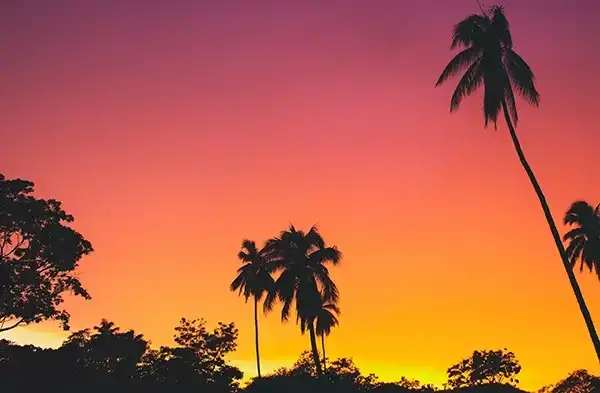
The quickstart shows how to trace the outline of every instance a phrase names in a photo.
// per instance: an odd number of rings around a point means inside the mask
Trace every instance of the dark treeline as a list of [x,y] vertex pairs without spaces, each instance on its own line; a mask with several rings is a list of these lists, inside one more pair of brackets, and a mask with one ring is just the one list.
[[[47,392],[81,391],[100,386],[119,390],[139,387],[150,388],[154,391],[199,391],[213,393],[302,393],[306,392],[389,393],[431,393],[446,390],[517,393],[521,391],[515,387],[521,368],[514,354],[506,350],[486,351],[474,351],[472,356],[447,368],[448,380],[441,388],[404,377],[395,382],[382,382],[373,374],[364,375],[350,357],[330,360],[319,378],[310,350],[303,353],[292,367],[279,369],[261,378],[255,378],[242,385],[243,373],[224,358],[236,349],[237,330],[232,323],[219,323],[215,329],[209,329],[203,319],[189,320],[183,318],[175,329],[173,346],[152,348],[143,335],[131,330],[123,331],[112,322],[104,320],[92,328],[73,332],[58,349],[45,349],[30,345],[19,345],[0,339],[0,375],[4,389],[43,389]],[[540,389],[539,393],[590,393],[599,391],[600,379],[583,370],[577,370],[555,384]]]
[[207,328],[205,321],[201,319],[191,320],[182,318],[174,333],[174,346],[152,349],[144,336],[132,330],[123,331],[111,321],[103,320],[93,328],[73,332],[58,349],[44,349],[29,345],[22,346],[5,340],[0,341],[0,376],[4,387],[44,387],[48,392],[71,388],[78,389],[88,388],[98,385],[109,385],[114,387],[141,386],[162,386],[168,392],[178,387],[195,388],[212,392],[236,392],[243,375],[240,370],[225,361],[225,356],[235,350],[238,331],[233,323],[226,324],[220,323],[212,330]]

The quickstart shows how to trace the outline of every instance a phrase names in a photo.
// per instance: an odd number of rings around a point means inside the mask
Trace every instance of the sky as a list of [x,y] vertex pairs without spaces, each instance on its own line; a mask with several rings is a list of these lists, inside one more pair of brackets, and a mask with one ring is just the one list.
[[[384,381],[407,377],[434,383],[445,382],[445,369],[479,349],[509,348],[522,363],[521,387],[532,390],[556,381],[579,367],[600,374],[593,347],[538,202],[517,157],[504,124],[484,129],[480,94],[466,100],[460,111],[449,115],[449,101],[455,81],[434,89],[437,78],[454,53],[450,49],[452,25],[479,8],[475,0],[430,1],[362,0],[210,1],[174,0],[6,0],[0,3],[0,123],[2,147],[0,169],[7,177],[34,180],[37,196],[58,198],[76,219],[74,227],[92,242],[96,252],[82,260],[79,276],[94,299],[66,299],[74,330],[94,326],[103,317],[144,334],[155,346],[170,344],[179,317],[205,317],[209,326],[233,320],[240,329],[238,350],[229,358],[250,377],[255,375],[252,305],[227,289],[240,262],[235,258],[244,237],[261,243],[292,223],[303,229],[318,224],[325,239],[344,253],[342,264],[330,270],[341,291],[341,323],[326,341],[330,357],[351,356],[364,372],[376,372]],[[505,1],[516,49],[535,70],[542,101],[537,110],[520,101],[519,136],[558,221],[574,200],[600,201],[595,158],[600,137],[596,131],[600,57],[597,47],[599,5],[588,0]],[[260,319],[261,353],[265,370],[290,365],[310,343],[292,322],[283,325],[275,312]],[[47,323],[3,333],[4,338],[55,346],[66,336],[56,324]],[[594,276],[578,275],[589,308],[600,325],[600,287]]]

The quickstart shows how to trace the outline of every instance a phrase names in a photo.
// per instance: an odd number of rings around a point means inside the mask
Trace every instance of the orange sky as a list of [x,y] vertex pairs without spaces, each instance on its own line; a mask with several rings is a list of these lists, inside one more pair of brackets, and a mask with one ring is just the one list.
[[[236,253],[244,236],[261,242],[293,222],[299,228],[318,223],[325,238],[344,252],[343,264],[331,271],[341,290],[342,323],[328,341],[330,357],[351,356],[363,370],[391,380],[404,375],[435,383],[444,382],[446,368],[477,349],[510,348],[522,362],[521,386],[530,390],[555,381],[578,367],[600,373],[589,337],[532,188],[518,162],[504,125],[484,131],[479,98],[468,99],[459,114],[448,115],[451,86],[434,89],[435,80],[453,54],[449,49],[452,24],[478,8],[472,0],[413,2],[352,0],[227,2],[155,1],[115,0],[6,1],[0,6],[1,54],[0,126],[3,145],[0,168],[8,178],[20,177],[36,181],[38,195],[59,198],[76,218],[76,228],[91,240],[97,252],[83,261],[80,275],[93,301],[68,300],[74,329],[91,326],[104,317],[144,333],[155,345],[168,344],[179,317],[205,317],[212,326],[218,321],[234,321],[240,327],[239,350],[231,357],[250,377],[255,373],[251,306],[227,290],[238,264]],[[519,131],[525,149],[558,220],[574,199],[600,200],[596,163],[592,161],[600,141],[596,129],[599,56],[593,45],[600,31],[597,5],[589,1],[560,1],[506,0],[517,49],[536,71],[543,104],[537,111],[521,105]],[[291,363],[310,343],[292,323],[283,326],[275,313],[261,320],[262,353],[266,370]],[[50,345],[65,336],[54,325],[44,324],[7,333],[4,337]],[[600,325],[600,290],[593,276],[579,276],[591,311]]]

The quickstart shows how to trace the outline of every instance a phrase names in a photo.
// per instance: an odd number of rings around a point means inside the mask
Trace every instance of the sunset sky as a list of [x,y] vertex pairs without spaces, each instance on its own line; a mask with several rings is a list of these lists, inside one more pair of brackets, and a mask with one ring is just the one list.
[[[599,363],[535,195],[518,161],[504,124],[484,130],[480,96],[469,98],[458,113],[449,115],[450,97],[455,81],[437,90],[433,84],[453,53],[449,48],[452,25],[478,9],[476,0],[287,0],[283,1],[101,0],[7,0],[0,4],[0,124],[1,134],[0,173],[35,181],[38,196],[58,198],[76,218],[75,227],[92,242],[96,252],[82,261],[80,276],[94,300],[67,300],[74,330],[95,325],[103,317],[144,334],[155,346],[169,344],[179,317],[204,317],[212,327],[219,321],[234,321],[240,329],[239,348],[230,358],[250,377],[255,375],[252,307],[227,289],[239,264],[235,256],[244,237],[261,242],[292,223],[304,229],[317,222],[327,242],[344,252],[343,264],[331,270],[341,292],[342,323],[327,340],[330,357],[352,356],[361,369],[391,381],[404,376],[434,383],[444,383],[446,368],[479,349],[509,348],[522,363],[521,388],[536,389],[580,367],[600,374]],[[539,110],[520,102],[519,134],[558,221],[574,199],[600,202],[597,157],[600,138],[597,129],[600,53],[597,47],[599,5],[589,0],[505,0],[517,50],[535,70],[542,101]],[[264,369],[290,365],[310,343],[292,322],[282,325],[277,313],[260,318]],[[67,334],[51,323],[6,332],[2,337],[45,345],[57,345]],[[590,274],[578,275],[592,315],[600,325],[600,284]]]

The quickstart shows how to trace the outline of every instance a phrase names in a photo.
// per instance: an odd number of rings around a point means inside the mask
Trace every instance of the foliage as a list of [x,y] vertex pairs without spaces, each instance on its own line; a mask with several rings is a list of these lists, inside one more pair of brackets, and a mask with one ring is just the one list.
[[299,393],[304,392],[322,393],[340,392],[357,393],[366,392],[389,393],[435,392],[436,388],[431,385],[422,385],[418,380],[411,380],[404,377],[397,382],[380,382],[374,374],[363,375],[351,358],[339,358],[332,361],[329,367],[325,370],[322,378],[317,379],[316,366],[312,360],[310,351],[304,351],[299,358],[291,368],[282,368],[267,377],[253,380],[246,390],[248,393],[281,392]]
[[174,342],[179,345],[173,348],[163,347],[157,350],[148,351],[142,360],[142,373],[144,378],[156,381],[174,383],[227,387],[227,389],[235,389],[243,375],[238,369],[228,364],[225,359],[226,355],[235,350],[238,331],[233,323],[225,324],[220,322],[215,330],[209,331],[206,327],[206,322],[202,319],[190,320],[182,317],[179,326],[175,328]]
[[[134,386],[165,386],[169,392],[176,386],[204,388],[211,392],[233,392],[238,390],[242,372],[225,361],[224,356],[235,349],[237,330],[233,324],[220,324],[212,331],[206,329],[204,320],[182,320],[176,331],[175,340],[178,345],[174,347],[162,347],[158,349],[149,349],[149,342],[132,330],[123,331],[112,322],[104,320],[92,329],[85,329],[72,333],[59,349],[43,349],[33,346],[19,346],[5,340],[0,340],[0,374],[7,386],[29,387],[44,381],[62,381],[60,387],[44,385],[45,391],[91,385]],[[35,367],[36,379],[26,379],[32,371],[31,367]]]
[[448,378],[448,386],[452,388],[458,388],[485,384],[500,383],[507,383],[513,385],[518,383],[516,376],[521,372],[521,367],[513,352],[509,352],[506,349],[493,351],[487,350],[473,352],[472,356],[452,366],[447,370]]
[[231,291],[238,291],[240,295],[243,295],[246,300],[250,297],[254,297],[256,300],[260,300],[272,287],[274,283],[273,279],[267,267],[267,258],[264,250],[258,249],[254,241],[247,240],[243,240],[242,245],[242,249],[238,254],[238,258],[243,264],[237,271],[238,274],[230,286]]
[[291,369],[281,368],[271,375],[264,378],[253,380],[246,390],[248,393],[261,392],[304,392],[308,391],[329,392],[368,392],[375,388],[378,384],[376,376],[372,374],[366,375],[362,374],[351,358],[340,358],[333,361],[320,379],[316,379],[317,370],[310,351],[304,351]]
[[89,295],[75,275],[80,259],[93,251],[92,245],[68,225],[74,221],[73,217],[62,209],[61,202],[54,199],[41,199],[33,196],[34,183],[20,179],[8,180],[0,173],[0,331],[8,330],[23,324],[35,323],[50,319],[60,321],[64,329],[68,331],[69,313],[61,308],[64,293],[70,293],[90,300]]
[[[283,368],[268,376],[254,379],[243,390],[237,386],[242,372],[222,361],[222,356],[235,347],[236,328],[230,324],[222,324],[212,331],[206,329],[204,320],[182,320],[176,336],[181,341],[177,346],[148,349],[148,342],[132,330],[122,331],[114,323],[104,320],[96,327],[75,332],[57,349],[44,349],[30,345],[18,345],[6,340],[0,340],[0,374],[3,378],[3,386],[8,390],[19,390],[43,389],[50,392],[77,392],[98,386],[125,388],[141,387],[160,392],[201,391],[213,393],[306,393],[432,393],[437,389],[430,385],[422,385],[419,381],[403,378],[396,382],[380,382],[374,374],[363,375],[351,358],[334,359],[321,378],[316,378],[316,368],[309,351],[303,352],[292,368]],[[543,393],[591,393],[597,389],[600,379],[583,370],[578,370],[553,386],[544,388]],[[491,378],[489,383],[475,384],[463,387],[475,393],[494,393],[500,391],[511,393],[520,393],[518,389],[505,385],[494,384],[498,379]],[[220,363],[220,367],[206,366]],[[147,349],[140,355],[141,347]],[[97,345],[104,342],[103,349]]]
[[515,96],[515,90],[528,102],[535,106],[539,105],[540,96],[534,84],[534,74],[527,62],[517,53],[513,49],[513,43],[509,23],[504,13],[504,7],[496,5],[489,8],[488,12],[470,15],[455,25],[452,34],[452,48],[464,47],[446,66],[436,83],[436,87],[464,71],[451,99],[450,111],[456,111],[464,98],[474,93],[480,86],[484,85],[483,104],[484,117],[486,127],[491,120],[496,126],[498,116],[501,110],[505,109],[505,114],[516,126],[518,118]]
[[600,378],[589,374],[586,370],[576,370],[570,374],[564,379],[560,381],[551,388],[551,393],[591,393],[600,390]]
[[326,303],[324,300],[320,305],[316,311],[315,316],[315,331],[318,336],[328,336],[331,332],[332,328],[339,325],[338,317],[341,313],[340,308],[336,304],[330,303]]
[[322,308],[323,303],[336,304],[339,298],[339,293],[336,285],[330,276],[327,264],[337,265],[341,260],[341,252],[334,246],[327,246],[317,227],[313,226],[308,232],[300,231],[291,224],[288,229],[281,232],[279,237],[275,237],[267,241],[265,247],[266,254],[269,259],[269,268],[272,273],[281,272],[272,289],[267,295],[264,305],[265,310],[271,310],[277,299],[282,303],[281,320],[287,320],[294,305],[296,312],[296,318],[303,334],[307,329],[310,335],[311,351],[318,375],[323,374],[316,344],[316,336],[314,323],[318,313]]
[[579,261],[580,263],[580,270],[583,271],[584,266],[588,268],[590,272],[595,271],[598,278],[600,279],[600,204],[595,207],[584,201],[576,201],[571,206],[566,213],[564,219],[564,224],[574,227],[564,235],[564,240],[568,242],[566,250],[572,267]]

